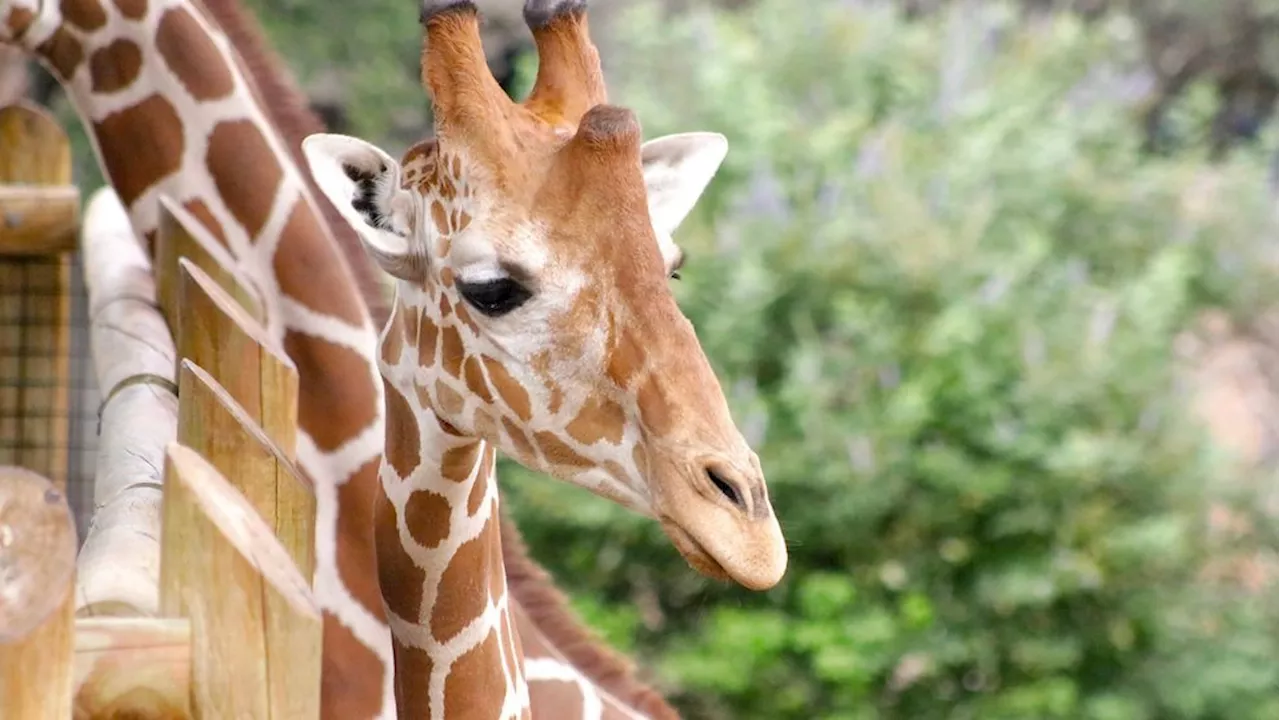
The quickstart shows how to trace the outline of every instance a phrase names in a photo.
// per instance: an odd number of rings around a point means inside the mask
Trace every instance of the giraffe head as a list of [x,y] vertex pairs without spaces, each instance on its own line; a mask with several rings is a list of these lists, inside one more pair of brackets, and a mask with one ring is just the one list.
[[459,0],[426,0],[423,78],[433,102],[437,137],[411,148],[399,163],[364,140],[334,135],[311,135],[302,146],[318,185],[356,230],[379,267],[395,278],[398,300],[381,340],[381,367],[389,386],[389,413],[412,411],[447,431],[485,439],[525,465],[577,484],[656,519],[694,569],[759,590],[775,585],[785,571],[787,553],[758,459],[733,422],[719,382],[667,284],[683,257],[670,235],[694,205],[725,157],[728,142],[718,133],[687,133],[641,142],[641,128],[631,111],[608,104],[597,53],[589,38],[583,0],[529,0],[523,9],[540,54],[536,86],[523,104],[507,99],[485,65],[475,7]]

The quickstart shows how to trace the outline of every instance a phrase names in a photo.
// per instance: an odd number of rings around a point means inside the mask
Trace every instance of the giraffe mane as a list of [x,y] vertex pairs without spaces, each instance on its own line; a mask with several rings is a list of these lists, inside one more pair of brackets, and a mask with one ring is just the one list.
[[504,563],[506,567],[508,588],[528,617],[553,646],[565,656],[574,667],[591,681],[621,702],[655,720],[678,720],[679,716],[658,691],[636,677],[634,663],[607,645],[578,619],[546,570],[530,556],[518,528],[505,512],[501,510],[500,525]]
[[[266,39],[261,25],[253,14],[245,10],[240,0],[194,0],[225,34],[243,63],[247,78],[270,123],[281,136],[295,165],[300,168],[307,168],[300,144],[308,135],[327,131],[325,125],[312,109],[305,95],[298,87],[287,65]],[[354,230],[317,186],[311,172],[299,172],[355,278],[358,289],[373,318],[376,327],[381,327],[387,320],[390,310],[378,276]]]
[[[540,632],[587,678],[625,704],[656,719],[678,718],[677,714],[656,689],[636,678],[634,664],[604,643],[575,616],[550,574],[529,554],[519,528],[504,515],[499,525],[509,590]],[[197,0],[227,37],[245,65],[245,70],[271,123],[281,135],[297,167],[307,167],[301,152],[301,141],[309,135],[326,131],[324,124],[312,110],[284,61],[270,46],[257,19],[236,0]],[[354,274],[361,295],[379,326],[386,323],[390,310],[370,260],[352,228],[318,188],[311,174],[303,171],[302,176]]]

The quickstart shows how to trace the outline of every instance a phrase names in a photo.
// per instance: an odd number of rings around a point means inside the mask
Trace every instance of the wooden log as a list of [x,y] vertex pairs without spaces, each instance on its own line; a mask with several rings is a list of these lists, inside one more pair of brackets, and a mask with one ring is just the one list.
[[57,490],[49,480],[22,468],[0,467],[0,704],[6,717],[57,720],[71,713],[73,625],[73,580],[76,540],[75,523],[64,495]]
[[43,256],[75,251],[80,218],[80,192],[77,186],[10,185],[0,185],[0,256]]
[[259,321],[263,320],[263,310],[257,295],[240,282],[233,271],[235,263],[232,257],[191,214],[166,195],[159,199],[160,210],[155,252],[155,263],[158,299],[163,313],[169,322],[174,336],[178,336],[178,317],[180,278],[178,261],[185,257],[202,269],[218,285],[251,317]]
[[[71,247],[77,218],[68,211],[78,205],[78,192],[71,182],[71,150],[67,135],[51,114],[30,103],[22,102],[0,108],[0,308],[6,320],[0,324],[0,346],[8,349],[1,361],[5,386],[0,388],[0,463],[24,466],[50,478],[58,488],[65,489],[68,453],[69,422],[70,318],[70,258],[65,254],[31,256],[33,237],[45,246]],[[9,250],[21,250],[24,257],[8,257]],[[34,205],[39,200],[50,200],[48,205]]]
[[117,718],[184,718],[190,716],[191,637],[190,621],[184,619],[160,618],[82,618],[75,621],[75,661],[73,717],[78,720]]
[[291,460],[296,457],[298,394],[298,374],[292,362],[282,351],[276,350],[265,329],[205,272],[188,258],[178,260],[176,339],[179,355],[207,372],[263,430],[268,438]]
[[182,359],[179,371],[179,397],[178,442],[198,453],[237,489],[272,530],[304,577],[311,579],[314,569],[314,542],[315,498],[313,490],[290,461],[266,436],[264,432],[216,380],[189,360]]
[[173,442],[167,451],[162,533],[161,608],[165,615],[190,617],[192,632],[192,700],[197,717],[248,717],[266,720],[306,720],[319,717],[321,650],[321,617],[308,583],[268,527],[249,504],[212,465],[190,449]]
[[77,600],[78,615],[151,615],[158,611],[160,500],[165,446],[176,437],[177,407],[175,376],[176,354],[170,331],[155,304],[155,286],[146,252],[135,237],[127,214],[113,190],[104,187],[92,196],[87,206],[82,240],[91,325],[91,340],[96,377],[103,391],[94,493],[96,511],[79,556]]

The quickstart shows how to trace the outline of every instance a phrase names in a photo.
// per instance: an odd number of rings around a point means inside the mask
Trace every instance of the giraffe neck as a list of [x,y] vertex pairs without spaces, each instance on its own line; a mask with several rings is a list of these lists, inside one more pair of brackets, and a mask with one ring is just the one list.
[[[494,449],[483,441],[463,435],[433,414],[417,412],[403,393],[415,393],[412,374],[384,364],[385,394],[388,403],[386,449],[380,471],[382,492],[375,501],[375,538],[380,584],[392,634],[397,708],[401,717],[445,719],[530,718],[529,690],[523,670],[524,657],[508,594],[503,557]],[[391,332],[400,332],[400,318],[392,317]]]
[[127,209],[136,233],[150,245],[158,224],[160,195],[171,197],[221,245],[232,270],[261,297],[268,331],[297,365],[300,384],[298,462],[313,481],[317,497],[315,592],[325,614],[323,704],[338,717],[386,717],[393,711],[390,645],[377,588],[371,534],[366,518],[372,503],[383,436],[381,387],[373,357],[376,334],[353,277],[291,157],[257,102],[230,43],[198,6],[184,0],[66,0],[10,9],[7,20],[18,40],[59,78],[80,115],[101,167]]

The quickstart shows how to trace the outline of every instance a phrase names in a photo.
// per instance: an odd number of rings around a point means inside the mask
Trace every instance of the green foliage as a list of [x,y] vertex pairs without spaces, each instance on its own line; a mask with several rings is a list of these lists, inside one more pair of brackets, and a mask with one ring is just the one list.
[[1278,670],[1274,589],[1261,597],[1199,579],[1214,546],[1205,532],[1204,509],[1233,473],[1190,420],[1174,372],[1172,340],[1203,307],[1243,311],[1274,301],[1275,198],[1264,185],[1269,155],[1248,147],[1217,167],[1204,165],[1202,147],[1164,158],[1143,157],[1133,109],[1107,92],[1107,73],[1133,63],[1132,28],[1114,21],[1087,28],[1067,18],[1026,30],[1001,5],[966,20],[958,11],[908,25],[891,11],[833,3],[800,10],[790,0],[766,0],[739,12],[661,17],[646,4],[634,9],[612,65],[615,100],[636,108],[649,136],[694,130],[723,131],[732,148],[722,172],[678,235],[691,256],[676,291],[722,379],[740,425],[760,454],[791,551],[789,575],[779,587],[760,595],[703,581],[685,566],[654,523],[506,464],[507,499],[532,547],[598,627],[650,664],[691,718],[1068,718],[1131,720],[1275,717]]

